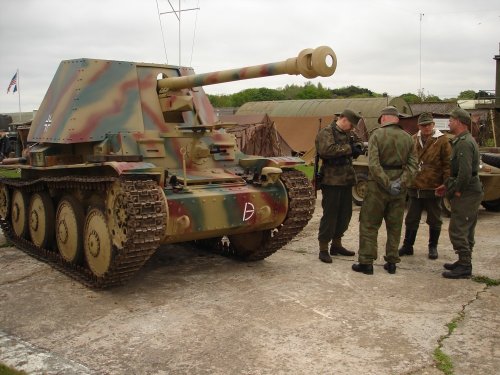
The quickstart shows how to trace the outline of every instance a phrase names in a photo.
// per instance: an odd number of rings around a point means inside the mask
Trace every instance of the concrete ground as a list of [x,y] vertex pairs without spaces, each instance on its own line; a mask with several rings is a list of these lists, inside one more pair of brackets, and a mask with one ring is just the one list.
[[[471,280],[449,280],[441,277],[442,263],[455,260],[447,235],[448,219],[445,219],[438,260],[432,261],[425,257],[428,231],[424,223],[418,237],[415,256],[403,258],[395,276],[383,271],[380,255],[372,277],[351,271],[352,258],[335,257],[333,264],[323,264],[317,258],[316,233],[321,212],[318,199],[315,215],[303,232],[287,246],[262,262],[242,263],[186,246],[163,246],[128,285],[104,291],[90,290],[48,266],[9,246],[0,249],[0,362],[32,374],[416,374],[443,374],[437,367],[432,354],[439,347],[452,363],[454,374],[498,374],[500,367],[500,286],[491,287]],[[481,210],[476,234],[477,246],[473,256],[474,274],[500,280],[499,232],[500,214]],[[343,243],[356,251],[359,207],[355,207],[351,226]],[[379,237],[379,249],[383,252],[385,235],[383,228]],[[448,323],[457,326],[449,334]]]

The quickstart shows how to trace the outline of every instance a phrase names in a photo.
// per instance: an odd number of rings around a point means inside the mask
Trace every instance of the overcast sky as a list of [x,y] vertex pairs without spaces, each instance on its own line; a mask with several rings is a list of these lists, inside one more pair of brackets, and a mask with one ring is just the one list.
[[[279,61],[295,56],[304,48],[328,45],[335,51],[338,61],[337,71],[332,77],[311,79],[314,84],[321,82],[325,87],[336,88],[353,85],[394,96],[409,92],[417,93],[421,87],[425,94],[437,95],[442,98],[456,97],[463,90],[495,90],[495,55],[499,54],[500,32],[500,0],[308,0],[181,0],[182,9],[201,8],[181,13],[181,64],[191,66],[199,73]],[[158,15],[156,0],[0,0],[0,42],[1,52],[0,75],[0,113],[18,111],[18,94],[6,93],[7,87],[17,68],[20,72],[21,109],[26,112],[38,108],[61,60],[81,57],[179,65],[179,23],[174,14]],[[246,88],[263,87],[276,88],[295,83],[301,85],[309,80],[299,76],[281,76],[208,86],[205,90],[211,94],[235,93]],[[172,11],[168,0],[157,0],[160,12]],[[180,0],[169,0],[177,10]]]

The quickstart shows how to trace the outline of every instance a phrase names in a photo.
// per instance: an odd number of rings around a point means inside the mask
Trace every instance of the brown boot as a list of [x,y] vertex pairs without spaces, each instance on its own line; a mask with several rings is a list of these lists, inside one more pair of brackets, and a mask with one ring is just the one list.
[[329,254],[328,251],[328,243],[326,242],[321,242],[320,240],[319,245],[319,259],[323,262],[328,263],[332,263],[332,259]]
[[330,249],[330,254],[333,255],[354,256],[355,252],[348,250],[342,246],[341,239],[342,238],[334,238],[332,242]]
[[330,255],[329,256],[328,251],[320,251],[319,254],[319,259],[323,262],[328,263],[332,263],[332,259]]

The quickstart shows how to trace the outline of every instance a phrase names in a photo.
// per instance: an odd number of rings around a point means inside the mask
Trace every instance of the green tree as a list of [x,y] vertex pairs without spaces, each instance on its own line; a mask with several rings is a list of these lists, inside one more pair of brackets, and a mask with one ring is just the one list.
[[232,107],[232,95],[213,95],[207,94],[209,100],[213,107],[219,108],[228,107]]
[[324,89],[323,88],[319,83],[318,86],[314,86],[311,82],[307,82],[302,90],[296,95],[296,99],[324,99],[331,98],[331,95],[329,91]]
[[424,102],[440,102],[442,101],[439,97],[435,95],[430,94],[424,97]]
[[348,86],[330,90],[332,97],[340,98],[359,97],[374,97],[375,95],[371,90],[364,88],[359,88],[361,87],[350,85],[352,86]]
[[475,99],[476,97],[476,92],[473,90],[467,90],[460,92],[460,94],[458,95],[458,99]]
[[284,94],[280,90],[264,88],[259,88],[255,89],[247,89],[240,92],[232,95],[232,107],[238,107],[242,105],[247,102],[258,101],[269,101],[284,100],[285,98]]
[[404,99],[408,104],[412,104],[421,103],[422,101],[421,97],[415,94],[411,93],[406,93],[401,95],[400,94],[400,98]]

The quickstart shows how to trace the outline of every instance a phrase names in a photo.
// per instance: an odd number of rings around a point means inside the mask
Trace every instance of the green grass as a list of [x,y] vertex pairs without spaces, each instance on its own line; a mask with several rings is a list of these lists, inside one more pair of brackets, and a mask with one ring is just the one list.
[[459,322],[464,319],[465,314],[462,310],[451,322],[446,324],[446,326],[448,329],[448,333],[440,337],[438,341],[438,347],[434,350],[433,355],[437,368],[442,371],[446,375],[453,375],[453,364],[450,357],[442,351],[443,342],[447,337],[448,339],[457,327]]
[[4,243],[0,243],[0,248],[2,248],[11,247],[12,245],[7,239]]
[[19,371],[0,363],[0,375],[25,375],[27,374],[23,371]]
[[483,283],[487,285],[488,287],[491,286],[496,286],[500,285],[500,280],[496,279],[492,279],[488,277],[484,276],[474,276],[473,275],[472,280],[479,283]]
[[304,173],[309,180],[312,180],[314,172],[314,166],[299,165],[294,168]]
[[453,375],[453,365],[451,361],[451,358],[443,352],[442,351],[440,347],[439,347],[434,350],[434,360],[435,358],[437,368],[441,371],[446,375]]
[[15,169],[0,168],[0,177],[5,178],[20,178],[20,172],[17,168]]

